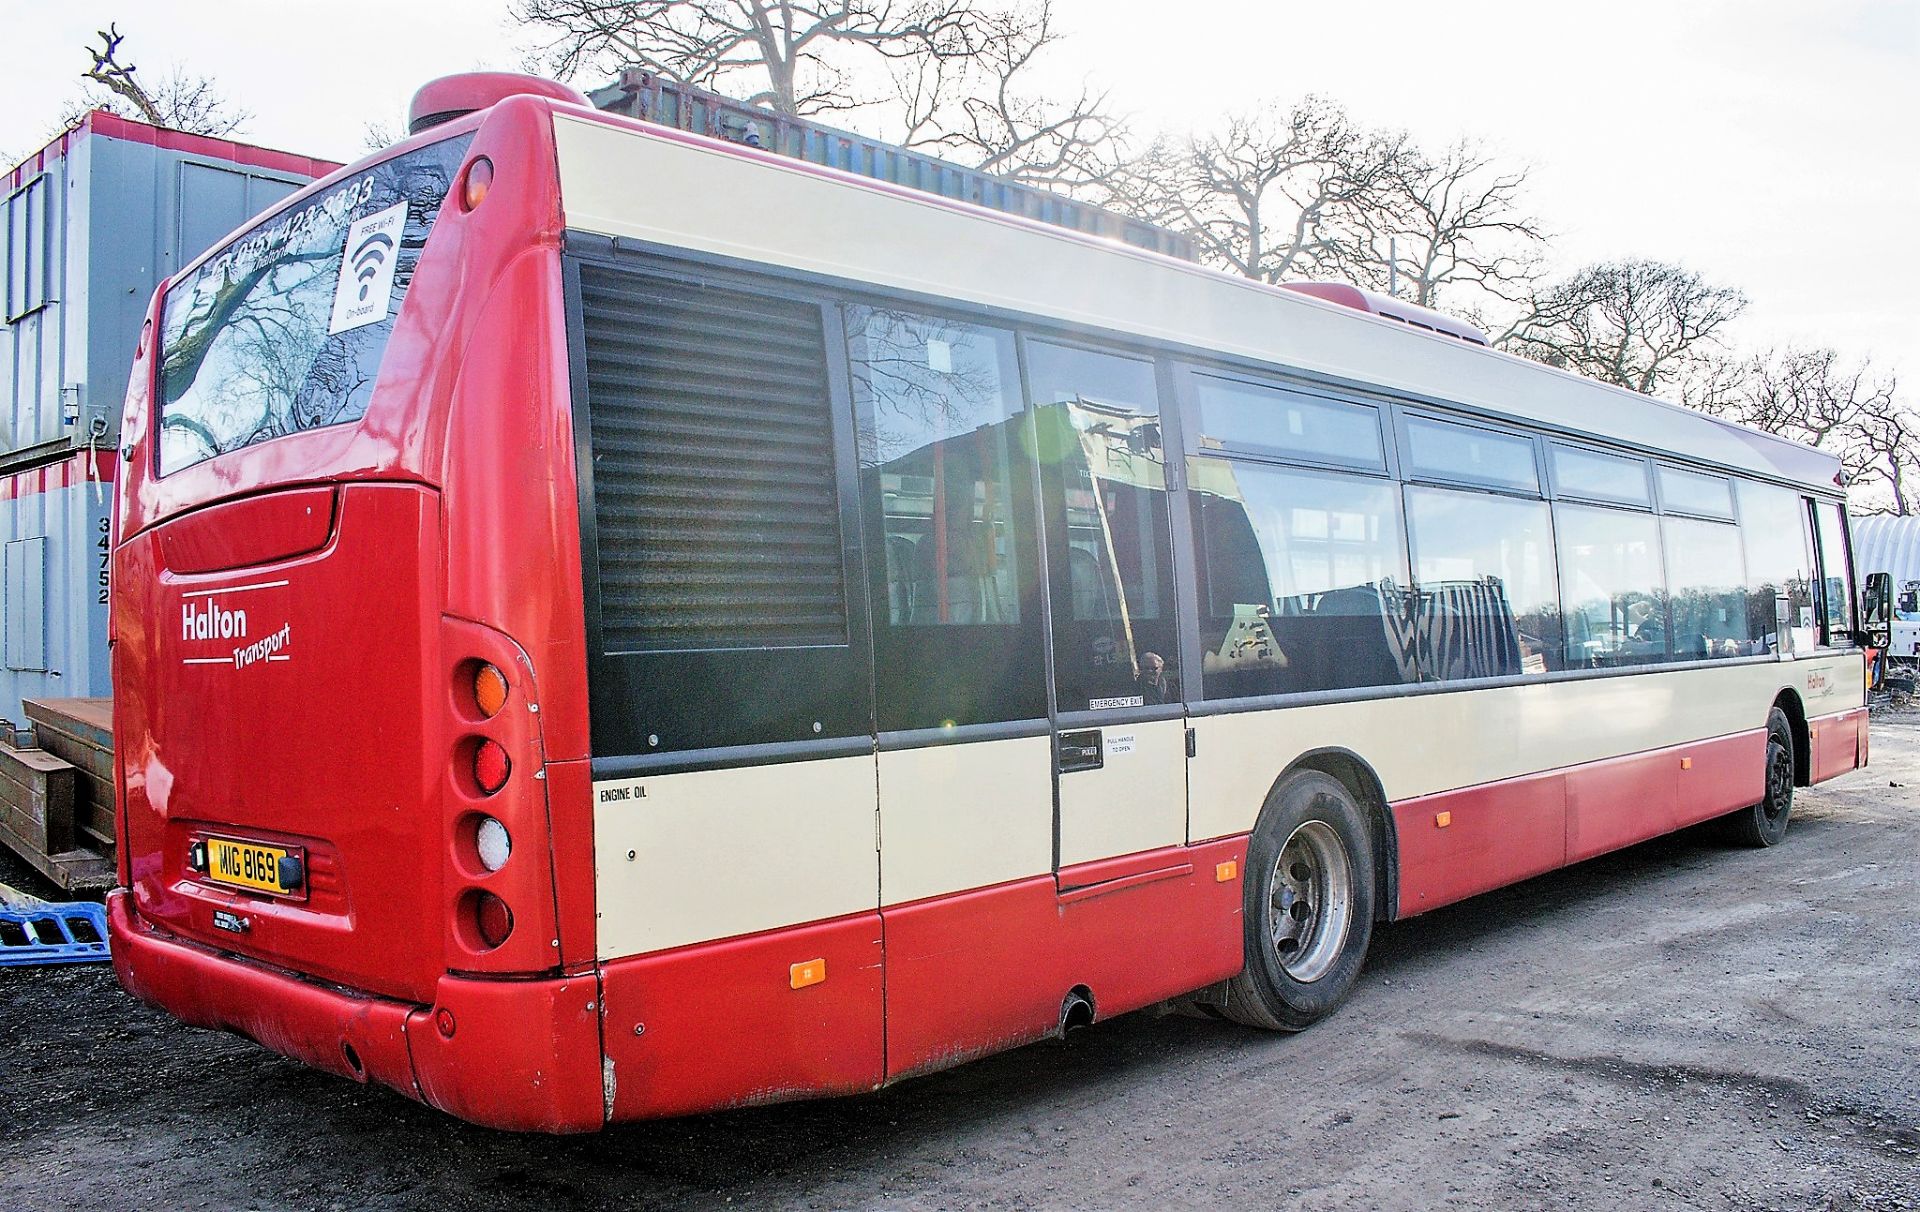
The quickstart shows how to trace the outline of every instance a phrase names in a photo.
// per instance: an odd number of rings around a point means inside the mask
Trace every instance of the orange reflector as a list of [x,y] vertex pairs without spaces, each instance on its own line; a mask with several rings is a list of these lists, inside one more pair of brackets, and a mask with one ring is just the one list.
[[1692,759],[1689,757],[1682,757],[1680,764],[1682,770],[1690,770],[1692,767]]
[[1216,882],[1227,882],[1236,878],[1238,865],[1236,860],[1229,860],[1216,865]]
[[1451,811],[1442,811],[1435,814],[1435,823],[1437,828],[1445,828],[1450,826],[1451,822]]
[[496,667],[489,663],[482,662],[474,674],[473,692],[476,705],[483,718],[490,718],[496,715],[505,704],[508,694],[508,684],[504,674]]
[[489,159],[483,156],[475,159],[468,167],[464,180],[462,202],[465,209],[471,211],[479,206],[489,192],[494,179],[494,167]]
[[823,957],[790,965],[790,987],[795,990],[824,982],[826,978],[826,964]]

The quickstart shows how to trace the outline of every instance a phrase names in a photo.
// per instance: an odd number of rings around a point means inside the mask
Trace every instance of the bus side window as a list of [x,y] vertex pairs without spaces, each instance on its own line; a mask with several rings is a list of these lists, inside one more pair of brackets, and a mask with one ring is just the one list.
[[1555,507],[1562,591],[1566,614],[1569,666],[1577,668],[1612,667],[1665,661],[1669,651],[1669,627],[1658,521],[1653,514],[1589,506],[1561,504]]
[[1069,712],[1176,702],[1181,698],[1166,475],[1155,370],[1151,361],[1033,341],[1027,345],[1037,451],[1042,468],[1049,561],[1053,574],[1052,637],[1058,709]]
[[1678,659],[1705,659],[1746,655],[1756,651],[1752,623],[1747,610],[1744,572],[1739,531],[1731,524],[1668,515],[1662,522],[1670,600],[1673,656]]
[[1414,671],[1406,614],[1408,578],[1398,485],[1382,478],[1275,467],[1247,461],[1197,457],[1189,460],[1199,572],[1204,693],[1214,699],[1392,685],[1413,681]]
[[1046,713],[1031,475],[1021,455],[1019,377],[1011,333],[907,311],[859,306],[848,309],[852,380],[860,434],[864,521],[874,553],[871,574],[878,726],[885,731],[1043,718]]
[[1417,592],[1413,623],[1421,681],[1440,681],[1541,674],[1561,667],[1561,623],[1554,579],[1554,553],[1549,508],[1545,502],[1470,491],[1409,486],[1405,494]]
[[1813,506],[1819,552],[1821,591],[1820,595],[1821,643],[1831,647],[1850,646],[1856,623],[1854,611],[1854,590],[1848,555],[1845,518],[1839,505],[1820,501]]
[[1788,601],[1789,651],[1802,652],[1812,648],[1814,636],[1814,610],[1811,586],[1813,562],[1807,510],[1803,498],[1786,489],[1744,480],[1737,482],[1741,539],[1746,562],[1749,628],[1767,651],[1780,651],[1782,646],[1777,632],[1776,599],[1784,595]]

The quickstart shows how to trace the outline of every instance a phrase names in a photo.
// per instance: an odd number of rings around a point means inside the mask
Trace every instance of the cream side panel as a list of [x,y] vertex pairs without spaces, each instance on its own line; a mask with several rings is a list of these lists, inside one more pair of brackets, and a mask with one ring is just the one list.
[[815,173],[761,163],[750,156],[558,114],[555,133],[565,219],[570,227],[967,301],[1204,347],[1432,395],[1596,434],[1603,418],[1607,435],[1734,465],[1828,486],[1839,464],[1828,456],[1659,401],[1497,353],[1193,266],[905,198]]
[[860,756],[595,782],[594,787],[598,954],[604,960],[876,909],[878,873],[874,831],[875,790],[873,757]]
[[1249,831],[1275,777],[1299,754],[1324,747],[1350,750],[1374,767],[1390,802],[1763,727],[1768,706],[1783,685],[1799,688],[1809,717],[1844,710],[1860,703],[1860,660],[1842,656],[1373,700],[1194,718],[1197,756],[1189,763],[1191,836],[1198,840]]
[[1060,862],[1062,867],[1186,842],[1186,794],[1185,719],[1174,719],[1102,727],[1104,755],[1102,768],[1061,774],[1060,782]]
[[1052,744],[1048,736],[880,752],[879,785],[881,808],[881,890],[883,903],[890,905],[1051,872],[1053,847]]

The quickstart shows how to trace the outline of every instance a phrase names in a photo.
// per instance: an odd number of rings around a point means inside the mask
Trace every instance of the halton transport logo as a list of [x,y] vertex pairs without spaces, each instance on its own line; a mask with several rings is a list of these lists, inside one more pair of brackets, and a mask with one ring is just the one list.
[[[195,647],[196,655],[182,655],[183,665],[224,665],[238,669],[266,663],[291,661],[291,622],[267,631],[248,616],[250,607],[258,614],[261,599],[242,597],[253,592],[287,587],[288,581],[281,580],[221,589],[196,591],[183,595],[180,640]],[[209,653],[202,645],[208,645],[214,650]]]

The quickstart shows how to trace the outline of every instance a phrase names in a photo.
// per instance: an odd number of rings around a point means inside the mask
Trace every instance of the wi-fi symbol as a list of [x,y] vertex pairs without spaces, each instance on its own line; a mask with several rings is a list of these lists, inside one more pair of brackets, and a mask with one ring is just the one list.
[[363,303],[367,299],[373,280],[377,275],[380,267],[393,252],[394,240],[383,232],[375,231],[368,234],[354,251],[351,257],[355,275],[359,281],[359,298]]

